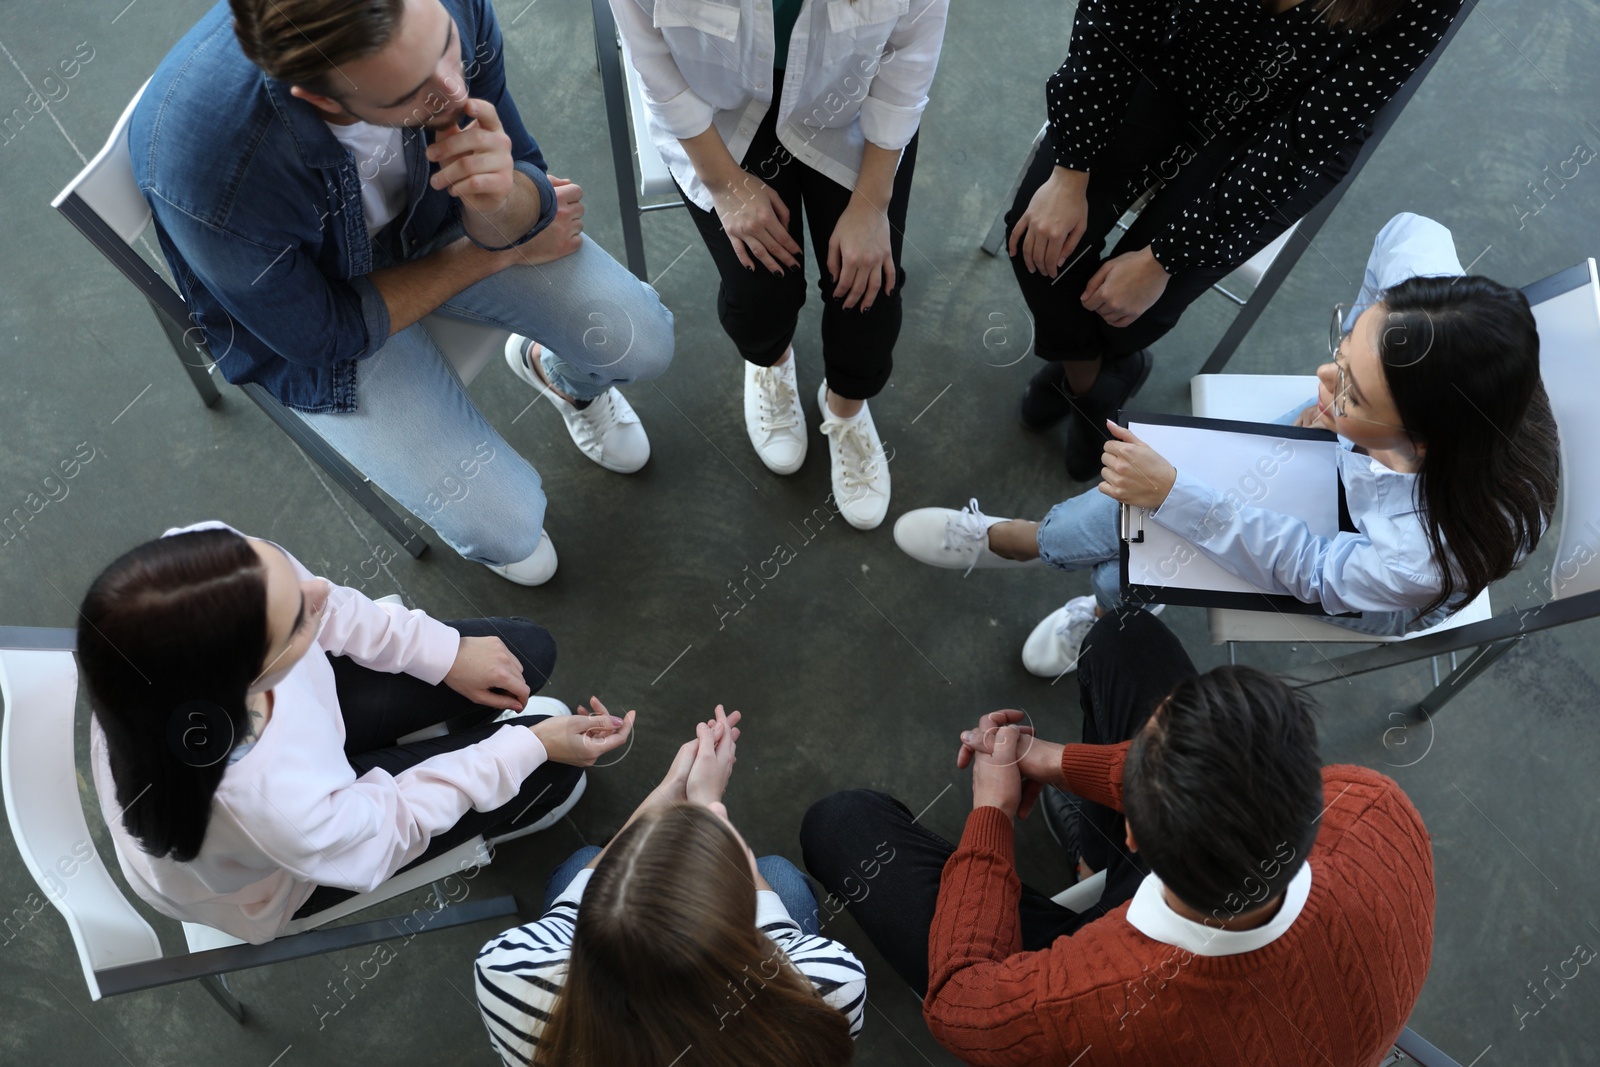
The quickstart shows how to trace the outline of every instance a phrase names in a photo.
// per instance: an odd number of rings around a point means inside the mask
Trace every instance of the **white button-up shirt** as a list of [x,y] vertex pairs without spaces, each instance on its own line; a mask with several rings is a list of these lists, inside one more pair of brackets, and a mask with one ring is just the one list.
[[[855,189],[866,141],[890,150],[903,149],[917,131],[936,68],[946,22],[948,0],[804,0],[790,40],[777,123],[778,140],[795,158],[848,189]],[[714,211],[712,196],[695,172],[679,140],[697,136],[714,124],[734,159],[741,161],[773,99],[774,18],[771,0],[609,0],[641,80],[653,143],[678,183],[699,208]]]

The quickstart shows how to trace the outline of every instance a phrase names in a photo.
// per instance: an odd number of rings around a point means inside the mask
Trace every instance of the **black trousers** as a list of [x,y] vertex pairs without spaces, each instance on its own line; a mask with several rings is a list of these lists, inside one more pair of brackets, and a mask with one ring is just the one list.
[[[798,246],[805,247],[804,227],[809,226],[813,252],[821,267],[818,285],[823,299],[822,347],[827,383],[836,395],[850,399],[870,399],[884,389],[892,369],[892,354],[902,325],[902,291],[907,276],[901,265],[902,244],[918,142],[915,135],[902,152],[887,212],[896,278],[893,294],[879,294],[870,310],[843,308],[844,298],[831,295],[838,281],[827,270],[827,247],[838,220],[849,203],[853,192],[798,160],[778,141],[776,126],[779,99],[775,97],[740,165],[775,191],[790,211],[789,233]],[[791,343],[806,296],[804,256],[796,257],[801,264],[775,275],[757,261],[755,270],[746,269],[739,261],[718,217],[696,205],[678,189],[720,273],[717,310],[721,325],[746,361],[763,367],[777,363]],[[782,85],[783,71],[774,71],[774,85]]]
[[[926,992],[929,972],[928,943],[943,869],[955,846],[915,822],[907,806],[880,791],[852,790],[826,796],[807,811],[801,830],[803,857],[808,870],[830,892],[844,899],[848,910],[895,971],[921,996]],[[1196,671],[1175,636],[1156,618],[1141,610],[1125,609],[1106,616],[1089,632],[1078,669],[1085,744],[1113,744],[1132,738],[1178,681]],[[1054,903],[1048,894],[1023,885],[1019,907],[1023,951],[1044,949],[1131,899],[1148,870],[1137,854],[1126,850],[1122,814],[1100,805],[1085,804],[1082,832],[1084,857],[1094,868],[1107,870],[1107,883],[1099,903],[1080,914]]]
[[[1084,234],[1057,279],[1028,272],[1020,254],[1011,257],[1012,266],[1035,323],[1035,354],[1048,361],[1074,361],[1127,355],[1151,345],[1173,328],[1190,303],[1288,228],[1334,188],[1360,149],[1359,140],[1348,145],[1336,163],[1272,213],[1269,222],[1253,235],[1236,263],[1214,268],[1180,268],[1170,276],[1161,297],[1127,327],[1110,327],[1099,315],[1084,308],[1080,298],[1089,281],[1107,259],[1144,248],[1211,187],[1243,143],[1239,137],[1211,136],[1190,118],[1182,102],[1163,95],[1143,81],[1132,96],[1119,128],[1093,163],[1087,190],[1088,215]],[[1006,217],[1007,239],[1035,193],[1052,174],[1055,156],[1053,140],[1047,133]],[[1107,257],[1099,254],[1118,219],[1153,184],[1160,188]]]
[[[430,685],[412,676],[370,670],[345,657],[329,654],[346,731],[345,757],[358,776],[378,767],[395,775],[435,755],[457,750],[486,739],[505,724],[492,722],[500,711],[476,704],[443,684]],[[429,860],[481,834],[504,832],[536,821],[565,801],[580,780],[583,769],[547,760],[525,780],[519,793],[508,803],[487,813],[469,809],[452,827],[433,836],[424,852],[401,870]],[[523,618],[492,618],[449,621],[464,636],[499,636],[522,664],[526,685],[536,694],[548,681],[556,659],[555,641],[546,629]],[[357,894],[341,887],[318,886],[295,914],[296,918],[321,911]],[[448,735],[396,745],[399,737],[441,723],[449,724]],[[545,716],[520,716],[511,721],[528,726]]]

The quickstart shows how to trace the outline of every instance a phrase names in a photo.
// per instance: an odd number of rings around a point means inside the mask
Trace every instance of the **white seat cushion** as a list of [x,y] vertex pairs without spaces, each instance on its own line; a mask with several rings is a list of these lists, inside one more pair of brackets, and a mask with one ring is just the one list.
[[501,328],[431,313],[422,320],[425,328],[456,371],[463,384],[470,384],[491,360],[501,357],[509,333]]

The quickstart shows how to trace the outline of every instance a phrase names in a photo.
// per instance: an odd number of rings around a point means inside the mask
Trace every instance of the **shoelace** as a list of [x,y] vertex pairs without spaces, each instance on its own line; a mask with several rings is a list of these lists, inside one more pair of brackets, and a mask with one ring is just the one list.
[[966,506],[947,519],[943,547],[948,551],[971,552],[971,560],[963,576],[968,576],[974,568],[987,542],[988,525],[979,508],[976,498],[971,498]]
[[604,436],[614,425],[638,422],[637,415],[630,410],[620,410],[616,402],[618,395],[614,389],[609,389],[591,402],[587,408],[575,411],[575,420],[579,426],[581,445],[600,444]]
[[1092,602],[1088,605],[1069,605],[1067,614],[1063,621],[1056,627],[1056,634],[1060,637],[1070,639],[1073,629],[1081,627],[1086,630],[1088,626],[1092,626],[1096,619]]
[[843,482],[847,489],[869,488],[876,489],[873,482],[878,470],[878,465],[872,444],[864,429],[865,419],[848,421],[824,421],[820,430],[838,443],[838,454],[843,470]]
[[761,428],[768,432],[789,429],[796,425],[798,412],[797,395],[789,377],[775,366],[757,369],[755,379],[758,389],[759,420]]

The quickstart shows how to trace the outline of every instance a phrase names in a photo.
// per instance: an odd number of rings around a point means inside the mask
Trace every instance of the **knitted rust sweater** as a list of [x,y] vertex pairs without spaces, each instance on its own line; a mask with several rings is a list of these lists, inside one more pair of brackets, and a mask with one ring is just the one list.
[[[930,983],[924,1006],[925,1021],[941,1044],[971,1064],[1158,1067],[1267,1063],[1373,1067],[1404,1026],[1423,985],[1431,954],[1434,890],[1431,848],[1420,816],[1395,782],[1363,767],[1331,766],[1322,771],[1327,806],[1309,861],[1313,877],[1309,900],[1288,930],[1265,947],[1231,956],[1200,956],[1147,937],[1126,921],[1127,903],[1042,951],[1021,952],[1012,825],[1000,809],[983,806],[969,816],[961,843],[944,868],[930,940]],[[1061,761],[1069,791],[1120,810],[1126,744],[1111,746],[1066,745]]]

